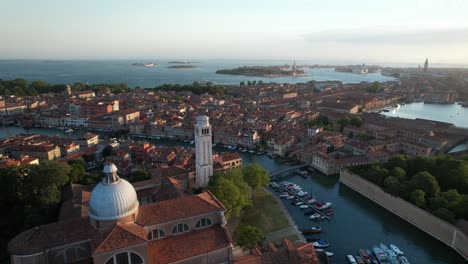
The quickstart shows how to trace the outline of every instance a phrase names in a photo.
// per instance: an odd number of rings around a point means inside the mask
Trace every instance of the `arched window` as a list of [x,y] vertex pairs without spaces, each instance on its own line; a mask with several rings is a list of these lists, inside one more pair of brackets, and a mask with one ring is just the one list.
[[123,253],[119,253],[111,257],[105,264],[143,264],[143,260],[142,259],[138,254],[131,252],[121,252]]
[[173,227],[172,234],[174,235],[179,233],[188,232],[189,230],[189,229],[188,225],[183,223],[180,223]]
[[157,239],[165,237],[165,232],[161,229],[155,229],[151,231],[148,235],[148,239]]
[[212,225],[212,223],[210,219],[208,218],[203,218],[199,220],[196,225],[196,228],[200,228]]

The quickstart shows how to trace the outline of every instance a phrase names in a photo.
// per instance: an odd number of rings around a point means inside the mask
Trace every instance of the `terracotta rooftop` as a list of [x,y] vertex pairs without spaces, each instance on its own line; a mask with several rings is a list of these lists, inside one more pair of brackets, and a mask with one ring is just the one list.
[[216,224],[215,226],[198,230],[180,235],[173,236],[169,238],[160,240],[152,240],[149,245],[149,262],[153,264],[159,264],[176,262],[176,261],[204,254],[211,251],[229,247],[231,246],[231,239],[229,234],[226,229]]
[[215,211],[224,211],[226,210],[222,204],[209,192],[205,192],[200,194],[172,199],[150,204],[142,205],[139,208],[139,212],[136,223],[143,226],[148,226],[173,221],[179,219],[187,218],[192,216],[206,214]]

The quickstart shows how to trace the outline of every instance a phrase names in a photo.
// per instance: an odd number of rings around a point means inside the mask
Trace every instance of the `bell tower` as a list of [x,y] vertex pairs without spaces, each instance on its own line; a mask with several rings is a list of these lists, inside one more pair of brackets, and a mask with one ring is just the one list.
[[206,187],[208,184],[210,178],[213,174],[212,145],[212,129],[207,116],[199,116],[196,118],[195,131],[195,149],[196,173],[195,184],[199,187]]

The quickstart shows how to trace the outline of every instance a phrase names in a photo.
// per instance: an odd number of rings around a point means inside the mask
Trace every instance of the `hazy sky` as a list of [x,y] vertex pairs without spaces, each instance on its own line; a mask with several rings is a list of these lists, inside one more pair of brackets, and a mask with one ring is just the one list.
[[458,64],[468,64],[468,0],[326,0],[267,0],[263,1],[257,0],[132,0],[0,0],[0,59],[154,59],[163,58],[186,59],[220,58],[233,59],[277,59],[316,60],[321,62],[392,63],[422,63],[428,56],[433,63]]

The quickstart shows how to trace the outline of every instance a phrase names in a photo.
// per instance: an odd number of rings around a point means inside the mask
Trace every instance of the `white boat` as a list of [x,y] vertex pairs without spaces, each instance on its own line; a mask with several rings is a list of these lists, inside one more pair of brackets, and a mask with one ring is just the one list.
[[325,253],[328,257],[332,257],[334,254],[334,253],[326,251],[325,250],[321,248],[318,248],[314,250],[317,252],[325,252]]
[[301,190],[301,192],[300,190],[297,194],[297,196],[302,197],[306,196],[308,193],[309,192],[305,192]]
[[190,141],[190,144],[194,144],[194,141]]
[[327,202],[326,203],[320,202],[316,202],[315,204],[315,208],[319,210],[321,210],[329,208],[332,204],[333,203]]
[[301,209],[306,209],[310,207],[307,205],[303,205],[305,204],[301,205],[300,206]]
[[290,200],[296,198],[293,196],[288,196],[287,195],[286,200]]
[[309,200],[307,202],[308,204],[312,204],[316,202],[316,200],[314,199]]
[[254,150],[250,150],[249,153],[254,154],[256,152]]
[[214,143],[213,142],[212,147],[215,147],[217,144],[218,143]]
[[280,194],[279,197],[282,198],[286,198],[290,196],[289,194]]
[[313,246],[317,248],[324,248],[330,246],[330,243],[324,240],[319,240],[315,242],[313,242]]
[[400,256],[399,255],[398,260],[401,264],[410,264],[410,263],[405,256]]
[[312,221],[313,220],[320,218],[321,216],[321,215],[317,213],[312,215],[309,217]]
[[247,149],[243,149],[241,152],[243,153],[247,152]]
[[390,248],[395,254],[400,255],[404,255],[404,252],[399,249],[398,247],[393,244],[390,244],[389,246]]
[[352,264],[357,264],[356,260],[355,259],[352,255],[348,255],[346,256],[349,263]]

